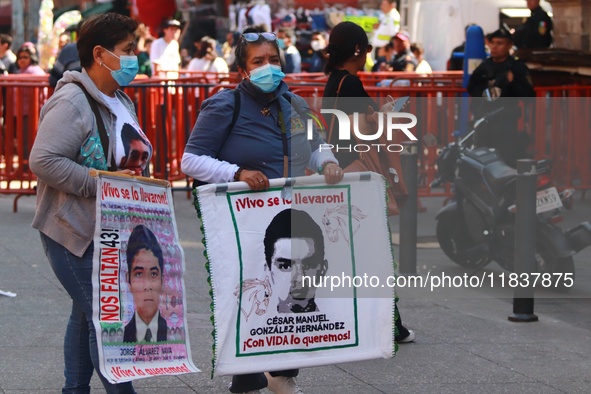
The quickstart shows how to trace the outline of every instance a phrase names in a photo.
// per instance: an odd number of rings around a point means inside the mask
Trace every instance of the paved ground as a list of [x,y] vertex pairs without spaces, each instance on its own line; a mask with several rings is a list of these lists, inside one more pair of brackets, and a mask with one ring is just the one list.
[[[299,383],[305,393],[562,393],[591,393],[591,251],[587,250],[576,256],[577,280],[570,299],[554,292],[540,291],[534,307],[540,321],[535,323],[513,323],[506,320],[512,311],[511,294],[496,288],[460,291],[449,294],[425,292],[410,295],[409,290],[399,289],[403,322],[418,333],[415,343],[402,345],[394,359],[368,361],[305,369],[300,372]],[[54,276],[43,254],[38,235],[30,226],[34,208],[34,197],[24,197],[19,202],[19,213],[12,213],[13,197],[0,194],[0,290],[16,292],[16,298],[0,297],[0,394],[33,393],[58,393],[62,384],[62,342],[70,306],[69,298]],[[180,237],[186,256],[186,276],[188,317],[194,362],[204,373],[140,380],[136,384],[139,393],[227,393],[228,377],[211,379],[211,325],[209,321],[209,299],[199,232],[195,212],[185,193],[176,193],[175,202]],[[461,276],[464,272],[447,259],[439,248],[419,248],[418,253],[418,271],[424,275],[427,271]],[[423,240],[435,234],[435,214],[443,200],[431,198],[421,200],[429,211],[419,214],[419,234]],[[583,220],[591,220],[591,202],[578,199],[574,210],[566,213],[565,228]],[[485,273],[499,275],[503,270],[492,264]],[[102,392],[99,380],[93,377],[93,392]],[[393,232],[399,226],[394,221]]]

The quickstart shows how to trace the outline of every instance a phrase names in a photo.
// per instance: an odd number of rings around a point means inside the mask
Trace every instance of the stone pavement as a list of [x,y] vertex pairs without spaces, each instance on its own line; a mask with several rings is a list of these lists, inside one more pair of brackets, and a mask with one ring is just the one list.
[[[425,291],[410,295],[410,289],[399,289],[401,314],[405,325],[417,332],[416,343],[401,345],[395,358],[302,369],[298,382],[305,393],[537,393],[591,393],[591,248],[576,255],[577,280],[569,296],[547,290],[538,291],[534,312],[540,317],[537,323],[513,323],[506,320],[512,311],[511,293],[500,289],[464,289],[447,294]],[[71,301],[53,274],[42,251],[38,234],[30,226],[34,210],[34,196],[20,199],[18,213],[12,213],[13,196],[0,195],[0,290],[18,293],[14,298],[0,296],[0,394],[35,393],[59,393],[63,382],[62,342]],[[185,193],[176,192],[174,198],[181,243],[185,250],[188,321],[194,361],[203,373],[138,380],[135,385],[139,393],[227,393],[228,376],[210,379],[212,344],[208,289],[200,234],[195,212]],[[418,248],[418,271],[462,276],[465,271],[447,259],[440,248]],[[421,201],[429,210],[419,214],[419,235],[422,241],[435,235],[435,215],[443,200],[437,198],[425,198]],[[574,210],[566,212],[565,228],[571,227],[578,221],[591,220],[591,202],[577,198]],[[503,272],[496,264],[490,264],[484,273],[497,275]],[[96,376],[93,380],[93,392],[104,392]],[[393,231],[397,231],[397,222],[393,221]]]

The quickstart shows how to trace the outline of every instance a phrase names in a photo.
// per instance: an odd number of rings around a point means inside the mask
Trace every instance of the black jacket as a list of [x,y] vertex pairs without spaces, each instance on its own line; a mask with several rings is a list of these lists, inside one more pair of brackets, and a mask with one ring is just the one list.
[[552,36],[553,24],[551,19],[545,11],[540,6],[531,12],[531,16],[527,19],[526,23],[519,28],[515,34],[515,45],[521,49],[541,49],[548,48],[552,42]]
[[[496,63],[490,58],[487,59],[478,66],[471,76],[467,88],[469,94],[473,97],[482,97],[484,91],[490,84],[501,89],[501,97],[535,97],[535,93],[529,79],[529,70],[523,62],[509,56],[504,62]],[[509,82],[507,75],[510,70],[513,75],[513,81]]]
[[[137,334],[137,328],[136,326],[135,313],[134,316],[126,326],[125,325],[123,342],[131,342],[135,343],[140,342],[144,339],[137,340],[136,336]],[[162,342],[167,340],[167,323],[165,319],[159,314],[158,323],[157,337],[156,342]]]

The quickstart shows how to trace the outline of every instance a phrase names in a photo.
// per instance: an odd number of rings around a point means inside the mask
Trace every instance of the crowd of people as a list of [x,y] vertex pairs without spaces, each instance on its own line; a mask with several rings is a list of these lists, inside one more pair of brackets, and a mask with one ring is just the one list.
[[[171,19],[165,23],[161,37],[155,39],[145,27],[119,14],[108,13],[92,17],[81,24],[77,43],[64,43],[60,54],[75,59],[69,48],[76,48],[77,64],[59,56],[57,62],[63,71],[80,67],[80,72],[68,72],[59,80],[54,94],[42,108],[38,131],[30,156],[30,166],[38,178],[37,207],[33,225],[40,233],[45,252],[55,274],[72,299],[72,311],[65,336],[65,392],[88,391],[92,374],[95,369],[108,393],[135,393],[132,383],[111,384],[100,373],[95,329],[93,325],[92,284],[94,213],[97,189],[88,169],[116,171],[130,175],[147,175],[153,147],[140,127],[133,104],[121,88],[128,85],[141,70],[148,75],[174,79],[184,71],[238,72],[243,79],[235,90],[225,90],[205,100],[184,152],[181,165],[184,173],[200,182],[213,183],[243,181],[254,191],[268,190],[270,179],[305,175],[307,169],[317,169],[328,185],[340,182],[349,165],[359,157],[357,153],[346,154],[319,149],[325,142],[317,131],[310,140],[303,131],[305,120],[295,108],[306,101],[290,91],[283,79],[287,73],[303,71],[302,58],[292,31],[280,28],[273,33],[251,26],[238,33],[230,32],[221,46],[212,36],[195,37],[192,48],[180,48],[179,40],[183,32],[181,22]],[[330,32],[314,31],[310,43],[313,61],[305,68],[311,71],[322,71],[329,75],[324,94],[324,107],[340,109],[348,114],[368,111],[368,123],[378,108],[366,91],[356,73],[365,69],[428,72],[421,45],[411,42],[408,33],[400,31],[393,0],[383,0],[380,24],[393,23],[393,35],[383,37],[385,29],[375,26],[381,36],[371,40],[360,26],[351,22],[340,22]],[[500,30],[490,35],[491,58],[476,69],[468,89],[473,96],[480,96],[485,89],[493,89],[501,96],[526,96],[532,93],[525,67],[509,54],[514,39],[510,31]],[[277,393],[301,393],[294,379],[300,371],[291,369],[234,376],[229,390],[234,393],[255,392],[266,387]],[[8,72],[45,73],[36,63],[37,58],[34,46],[25,43],[15,54],[10,51],[11,38],[0,34],[0,62]],[[415,333],[403,326],[396,311],[396,340],[401,343],[414,341]],[[144,323],[141,337],[151,341],[160,329]],[[340,97],[359,97],[356,107],[347,107],[348,101],[335,101]],[[151,256],[155,270],[163,270],[156,250]],[[385,44],[374,52],[371,43]],[[159,314],[154,306],[150,319]],[[62,208],[67,201],[69,209],[65,213]],[[377,62],[372,65],[370,60],[377,56]],[[334,144],[329,133],[327,142]],[[163,285],[158,275],[157,286]],[[163,325],[162,336],[167,334]],[[311,305],[298,305],[304,309]]]
[[[159,32],[153,32],[140,22],[135,33],[136,45],[134,52],[140,62],[138,75],[147,77],[176,78],[184,74],[180,71],[226,73],[230,71],[237,71],[234,53],[241,31],[228,31],[224,40],[218,41],[212,34],[206,35],[200,30],[191,29],[190,24],[171,19],[164,22]],[[364,71],[407,71],[427,74],[432,72],[422,43],[412,41],[409,32],[401,29],[401,19],[394,0],[382,0],[380,4],[380,16],[368,38],[375,50],[368,54]],[[325,50],[330,37],[330,28],[323,24],[324,30],[303,30],[289,20],[285,23],[283,19],[254,26],[258,32],[271,31],[272,27],[278,41],[283,72],[287,74],[305,72],[324,72],[328,56]],[[81,70],[75,39],[77,34],[71,29],[59,35],[57,57],[51,69],[43,70],[38,64],[38,51],[33,43],[25,42],[15,53],[11,50],[12,36],[0,33],[0,74],[27,74],[42,75],[46,72],[50,74],[50,85],[54,87],[65,70]],[[525,0],[532,14],[523,25],[514,31],[513,49],[537,49],[550,47],[552,40],[553,21],[540,6],[540,0]],[[447,70],[463,70],[463,58],[456,55],[464,51],[465,42],[453,49],[447,65]],[[237,28],[236,22],[229,25]]]

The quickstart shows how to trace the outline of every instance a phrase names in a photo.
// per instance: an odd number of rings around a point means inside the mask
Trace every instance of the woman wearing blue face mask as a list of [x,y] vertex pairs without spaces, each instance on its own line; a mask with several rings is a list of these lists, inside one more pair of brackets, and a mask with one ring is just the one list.
[[66,331],[64,344],[65,378],[63,393],[89,392],[93,369],[97,371],[107,393],[135,393],[131,383],[111,384],[99,373],[99,360],[95,328],[92,322],[93,310],[92,272],[94,244],[96,179],[90,176],[90,169],[117,171],[131,175],[148,174],[147,166],[152,153],[152,146],[140,128],[130,98],[119,88],[130,83],[138,71],[137,57],[133,56],[136,21],[119,14],[108,13],[89,18],[81,27],[77,45],[83,72],[67,71],[58,83],[54,94],[42,108],[37,135],[30,156],[30,168],[38,176],[37,207],[32,226],[40,231],[42,244],[53,271],[74,302]]
[[[204,101],[199,116],[186,146],[182,161],[182,171],[197,180],[208,183],[222,183],[236,181],[245,181],[252,190],[265,190],[269,188],[269,178],[304,176],[306,167],[322,172],[328,184],[342,180],[342,171],[330,149],[319,149],[323,142],[317,133],[308,141],[306,130],[306,104],[303,99],[289,92],[287,86],[282,80],[284,76],[280,62],[279,48],[274,33],[258,33],[253,29],[246,29],[240,37],[235,53],[237,68],[243,79],[235,91],[224,90]],[[231,393],[255,392],[266,387],[276,393],[301,393],[294,380],[299,370],[289,370],[233,376],[230,388]]]

